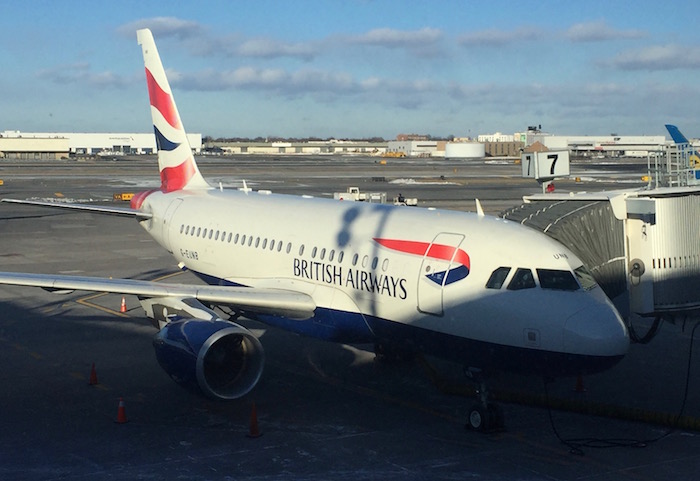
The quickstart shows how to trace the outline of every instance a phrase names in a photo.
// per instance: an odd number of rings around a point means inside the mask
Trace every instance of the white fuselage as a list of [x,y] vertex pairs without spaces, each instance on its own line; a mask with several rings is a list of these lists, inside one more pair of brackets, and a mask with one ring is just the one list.
[[[292,290],[311,295],[317,306],[315,317],[302,322],[262,316],[260,320],[299,332],[341,342],[393,341],[461,362],[516,370],[534,354],[539,363],[548,364],[570,359],[579,371],[589,370],[584,362],[618,359],[626,353],[628,341],[625,325],[599,287],[567,289],[541,287],[543,271],[573,273],[582,263],[573,253],[548,237],[517,224],[494,217],[451,211],[411,208],[304,197],[212,189],[193,192],[153,193],[147,197],[141,209],[153,213],[153,218],[142,223],[155,239],[190,269],[212,283]],[[514,277],[530,271],[532,280],[528,288],[514,289]],[[507,273],[501,284],[487,286],[498,268]]]

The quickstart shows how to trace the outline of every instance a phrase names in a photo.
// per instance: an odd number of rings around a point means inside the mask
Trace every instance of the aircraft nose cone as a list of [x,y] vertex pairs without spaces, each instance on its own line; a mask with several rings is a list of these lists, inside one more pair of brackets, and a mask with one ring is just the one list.
[[625,325],[618,313],[611,305],[602,303],[587,307],[575,313],[566,320],[564,331],[564,345],[566,352],[575,354],[600,358],[615,358],[619,360],[627,353],[629,346],[629,336]]

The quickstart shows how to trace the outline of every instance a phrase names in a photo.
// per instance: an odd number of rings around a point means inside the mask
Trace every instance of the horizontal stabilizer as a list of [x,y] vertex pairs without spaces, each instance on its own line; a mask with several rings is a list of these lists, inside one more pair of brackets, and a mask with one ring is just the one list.
[[112,215],[130,217],[135,217],[139,220],[144,220],[152,217],[150,213],[142,212],[131,208],[93,205],[43,201],[35,201],[3,198],[0,202],[56,208],[77,210]]

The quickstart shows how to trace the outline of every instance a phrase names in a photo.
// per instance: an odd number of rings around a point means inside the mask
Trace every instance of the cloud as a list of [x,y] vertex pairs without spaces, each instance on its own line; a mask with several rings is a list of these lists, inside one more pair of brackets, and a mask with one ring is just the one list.
[[36,73],[37,78],[58,84],[79,84],[85,86],[99,88],[123,88],[133,83],[135,79],[125,77],[110,71],[96,72],[92,72],[90,64],[86,62],[79,62],[71,64],[55,66],[49,69],[44,69]]
[[405,105],[407,98],[411,100],[410,105],[424,104],[432,95],[439,94],[442,90],[440,84],[427,80],[402,80],[373,77],[359,79],[346,72],[308,68],[292,71],[276,68],[265,68],[246,66],[231,70],[223,71],[209,70],[193,73],[184,74],[173,72],[167,72],[171,82],[175,89],[195,91],[216,91],[243,90],[261,92],[271,92],[280,97],[290,97],[311,96],[324,101],[339,100],[343,98],[352,98],[356,101],[361,101]]
[[609,61],[602,63],[606,66],[622,70],[634,71],[637,70],[662,71],[684,69],[693,70],[700,69],[700,47],[696,46],[683,46],[675,44],[669,44],[646,47],[622,52]]
[[140,19],[121,26],[117,29],[119,33],[125,36],[133,37],[135,31],[144,28],[149,28],[156,38],[174,37],[181,40],[196,37],[202,34],[204,27],[197,22],[184,20],[174,17],[155,17],[153,18]]
[[593,22],[586,22],[575,24],[568,28],[565,32],[566,38],[573,42],[594,42],[624,39],[635,39],[642,38],[647,36],[646,32],[639,30],[617,30],[610,26],[605,21],[601,20]]
[[315,44],[309,43],[287,43],[268,38],[256,38],[243,41],[228,51],[238,56],[264,58],[295,57],[306,60],[310,60],[318,54],[319,49]]
[[523,42],[530,42],[539,40],[545,36],[545,32],[539,28],[531,27],[522,27],[514,30],[504,30],[492,29],[463,34],[457,38],[457,43],[462,46],[468,47],[477,46],[496,47]]
[[388,28],[380,28],[371,30],[363,34],[349,37],[351,42],[360,44],[378,46],[389,48],[408,48],[413,49],[418,47],[422,48],[436,43],[440,41],[443,35],[441,30],[427,27],[419,30],[409,31],[399,30]]

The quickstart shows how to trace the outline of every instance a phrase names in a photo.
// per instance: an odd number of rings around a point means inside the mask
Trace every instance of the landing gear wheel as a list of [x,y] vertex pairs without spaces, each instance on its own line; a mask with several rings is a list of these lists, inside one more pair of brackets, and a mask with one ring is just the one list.
[[490,429],[491,423],[491,414],[489,409],[479,404],[473,406],[469,411],[466,427],[468,429],[481,432],[486,432]]

